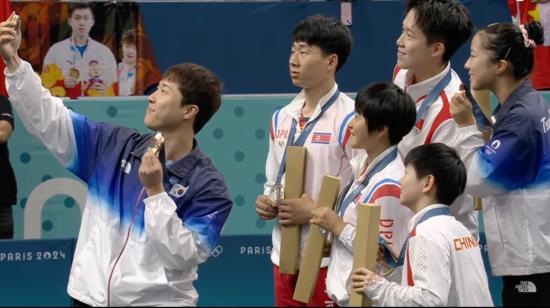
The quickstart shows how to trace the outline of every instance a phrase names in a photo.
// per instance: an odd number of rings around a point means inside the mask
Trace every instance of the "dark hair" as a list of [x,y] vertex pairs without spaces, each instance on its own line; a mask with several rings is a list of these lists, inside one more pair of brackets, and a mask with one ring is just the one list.
[[181,106],[192,104],[197,105],[199,109],[194,122],[194,132],[198,133],[220,107],[221,105],[221,95],[222,87],[220,79],[210,70],[202,66],[191,63],[184,63],[169,67],[161,79],[163,79],[177,83],[178,88],[182,95],[182,99]]
[[427,38],[429,44],[436,42],[442,42],[445,47],[445,51],[443,57],[443,61],[449,61],[459,47],[465,43],[470,37],[473,31],[473,26],[469,12],[465,7],[456,0],[409,0],[406,11],[407,13],[414,9],[416,19],[416,23]]
[[69,3],[68,6],[68,16],[71,17],[72,17],[73,12],[78,9],[89,9],[92,14],[92,17],[94,17],[94,14],[92,6],[88,3],[86,2],[76,2],[72,3]]
[[351,51],[352,43],[352,38],[349,29],[338,20],[334,18],[320,15],[313,15],[300,22],[294,29],[293,34],[293,42],[302,42],[319,47],[322,51],[324,55],[336,54],[338,58],[337,71],[344,65]]
[[370,132],[381,131],[384,127],[388,127],[390,144],[394,145],[400,142],[404,136],[408,134],[414,125],[416,118],[416,107],[411,97],[395,84],[387,82],[380,82],[371,84],[361,89],[357,94],[355,101],[355,109],[357,113],[362,115],[367,122],[367,127]]
[[132,29],[125,31],[122,35],[121,40],[121,44],[123,43],[136,45],[136,31],[133,29]]
[[419,146],[411,150],[405,158],[404,162],[405,166],[411,165],[415,170],[418,179],[431,175],[434,177],[436,186],[436,197],[438,202],[443,204],[450,205],[454,202],[456,198],[464,192],[467,177],[466,173],[466,169],[462,161],[453,148],[441,143],[434,143]]
[[[493,62],[497,62],[500,60],[504,60],[508,61],[512,64],[513,74],[516,79],[520,79],[525,77],[531,73],[534,63],[534,52],[533,48],[525,46],[523,34],[517,25],[510,23],[496,23],[481,29],[478,33],[484,34],[485,38],[483,44],[484,48],[490,51],[490,57]],[[539,22],[534,21],[524,26],[528,34],[528,38],[533,40],[537,44],[542,44],[544,41],[543,27]]]

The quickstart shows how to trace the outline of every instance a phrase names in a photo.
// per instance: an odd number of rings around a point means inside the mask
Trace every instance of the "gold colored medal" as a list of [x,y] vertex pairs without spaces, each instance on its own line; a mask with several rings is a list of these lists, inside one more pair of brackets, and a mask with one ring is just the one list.
[[69,72],[69,76],[76,80],[78,80],[80,75],[80,73],[78,69],[74,67],[70,68]]

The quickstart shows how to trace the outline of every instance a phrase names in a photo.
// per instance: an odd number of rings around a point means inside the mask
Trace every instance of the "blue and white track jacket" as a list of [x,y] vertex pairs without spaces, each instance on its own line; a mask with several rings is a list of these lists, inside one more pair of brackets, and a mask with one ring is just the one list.
[[496,120],[490,140],[484,145],[474,125],[458,129],[457,133],[470,135],[468,141],[459,150],[468,168],[468,180],[467,191],[473,195],[483,197],[483,210],[485,229],[488,244],[491,267],[494,275],[526,275],[550,272],[550,113],[550,109],[542,96],[533,89],[531,82],[527,80],[516,88],[501,106],[495,116]]
[[[14,73],[6,73],[8,92],[15,108],[28,131],[40,139],[59,161],[88,185],[88,193],[68,285],[68,293],[74,298],[92,306],[104,306],[108,304],[108,289],[110,289],[110,304],[118,306],[142,305],[187,306],[196,305],[198,296],[192,284],[197,277],[197,266],[206,260],[219,238],[222,227],[231,209],[232,202],[222,176],[196,145],[188,155],[170,165],[164,175],[165,192],[147,198],[146,192],[138,199],[142,186],[138,174],[142,155],[147,148],[151,135],[141,135],[130,129],[92,121],[81,115],[67,109],[59,98],[53,97],[41,85],[41,81],[29,63],[23,61]],[[116,262],[125,243],[132,217],[134,217],[129,239],[117,264]]]

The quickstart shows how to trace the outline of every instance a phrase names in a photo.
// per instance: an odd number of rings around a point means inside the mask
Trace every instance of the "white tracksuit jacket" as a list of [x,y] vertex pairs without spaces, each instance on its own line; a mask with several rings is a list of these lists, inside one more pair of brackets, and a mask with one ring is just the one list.
[[[304,186],[304,192],[310,195],[315,200],[317,199],[324,174],[336,176],[342,178],[340,188],[342,190],[346,184],[345,180],[352,178],[352,171],[349,161],[355,153],[360,153],[365,151],[353,151],[348,143],[349,133],[348,124],[355,114],[354,101],[345,94],[341,92],[333,105],[326,111],[317,123],[305,142],[304,146],[307,150],[306,174]],[[299,123],[302,108],[305,101],[303,90],[286,106],[274,112],[271,123],[269,149],[266,165],[266,173],[267,181],[264,186],[264,194],[268,196],[271,188],[275,183],[286,144],[293,118]],[[276,220],[272,235],[273,247],[271,258],[273,264],[279,266],[279,258],[281,239],[280,225]],[[321,99],[309,122],[317,118],[323,105],[327,103],[332,96],[337,90],[337,84]],[[300,247],[304,247],[310,225],[304,224],[301,228],[301,240]],[[325,268],[328,264],[328,258],[323,258],[321,266]],[[301,131],[298,125],[295,136],[296,141]],[[284,184],[284,176],[281,183]]]
[[366,288],[366,294],[380,306],[493,306],[487,278],[480,250],[477,241],[466,228],[451,215],[442,215],[431,217],[416,226],[420,218],[431,209],[447,206],[440,204],[435,204],[427,207],[416,214],[409,222],[409,229],[411,234],[406,253],[401,285],[380,278]]
[[496,119],[491,138],[485,145],[475,125],[458,129],[458,132],[469,140],[458,149],[468,169],[468,182],[466,190],[473,195],[483,197],[483,215],[492,273],[498,276],[519,276],[546,273],[550,273],[550,175],[550,109],[542,96],[533,89],[531,82],[527,80],[515,89],[494,115]]
[[[401,158],[398,153],[396,158],[391,161],[385,168],[374,175],[365,188],[363,188],[355,200],[348,205],[343,214],[343,221],[347,224],[338,238],[333,238],[327,276],[327,291],[330,297],[340,306],[347,306],[349,301],[348,282],[352,269],[353,260],[354,242],[356,236],[362,236],[356,234],[357,213],[357,204],[362,203],[374,203],[381,206],[380,235],[389,244],[391,249],[398,254],[408,234],[408,222],[414,214],[410,209],[400,204],[400,179],[404,173],[404,166]],[[356,175],[354,182],[346,195],[351,194],[362,181],[368,172],[385,156],[389,155],[397,147],[391,146],[371,163],[363,174],[359,176],[366,163],[367,153],[353,158],[351,163]],[[402,268],[396,268],[391,275],[391,279],[399,282],[401,278],[400,272]],[[345,200],[345,195],[340,198]]]
[[[70,296],[93,307],[109,305],[108,293],[110,289],[110,305],[115,306],[195,306],[199,297],[192,283],[197,279],[197,266],[206,260],[215,246],[232,205],[231,199],[222,177],[195,142],[193,150],[187,155],[169,165],[163,180],[165,192],[148,197],[146,193],[140,194],[142,187],[138,174],[142,156],[148,147],[151,134],[141,135],[133,129],[92,121],[82,115],[67,109],[59,98],[51,96],[49,92],[41,86],[41,81],[28,62],[23,61],[15,72],[6,74],[7,89],[14,107],[28,131],[37,137],[60,162],[88,185],[88,192],[73,260],[67,289]],[[131,232],[123,253],[121,253],[132,221]]]
[[[451,68],[449,63],[445,69],[437,75],[429,79],[419,83],[412,84],[412,75],[410,71],[396,67],[394,71],[394,83],[403,89],[410,95],[417,106],[417,111],[422,102],[428,94],[435,86],[450,70],[452,74],[451,81],[440,94],[439,98],[428,108],[423,124],[415,126],[409,134],[405,136],[398,146],[401,155],[404,159],[409,151],[420,145],[439,142],[455,148],[459,144],[464,141],[456,132],[457,126],[450,113],[450,107],[449,102],[452,96],[460,90],[461,81],[459,77]],[[450,206],[451,214],[464,224],[471,233],[477,238],[479,232],[478,228],[477,213],[474,209],[473,198],[467,194],[463,194]]]

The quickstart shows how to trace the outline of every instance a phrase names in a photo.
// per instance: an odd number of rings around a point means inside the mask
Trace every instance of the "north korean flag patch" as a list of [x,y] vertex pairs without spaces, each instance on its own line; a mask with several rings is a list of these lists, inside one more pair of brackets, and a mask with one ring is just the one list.
[[312,136],[311,143],[324,144],[329,144],[331,139],[331,133],[315,132],[314,132]]

